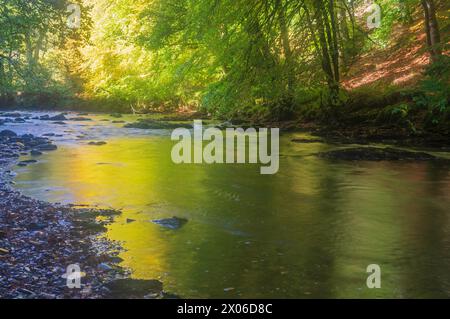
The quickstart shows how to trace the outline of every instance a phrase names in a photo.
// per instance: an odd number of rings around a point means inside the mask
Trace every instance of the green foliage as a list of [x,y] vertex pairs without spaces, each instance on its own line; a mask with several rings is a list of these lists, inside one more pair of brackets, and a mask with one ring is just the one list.
[[393,116],[397,116],[400,118],[405,118],[407,117],[410,110],[410,106],[407,104],[402,103],[402,104],[397,105],[392,108],[391,111],[390,111]]
[[374,28],[369,34],[371,41],[366,42],[366,49],[371,49],[375,46],[380,47],[386,47],[391,43],[392,37],[392,33],[397,32],[397,29],[401,27],[401,24],[409,24],[413,21],[412,17],[419,3],[417,0],[378,0],[374,2],[381,7],[381,24],[379,28]]
[[[156,110],[195,109],[223,119],[243,119],[279,121],[292,119],[299,115],[339,121],[338,113],[359,112],[366,114],[385,107],[396,105],[382,114],[394,118],[401,118],[412,112],[403,104],[408,98],[397,88],[385,87],[367,87],[349,92],[340,87],[341,76],[363,51],[386,46],[399,21],[407,24],[419,4],[417,0],[376,0],[382,9],[382,28],[367,31],[364,10],[367,5],[363,0],[216,0],[72,0],[80,5],[82,10],[81,29],[71,30],[66,27],[66,0],[0,0],[0,103],[6,104],[14,100],[21,105],[59,105],[61,101],[74,101],[83,106],[89,104],[106,111]],[[429,108],[433,117],[438,118],[448,110],[448,60],[430,67],[415,99],[417,106]]]
[[405,101],[411,93],[409,89],[402,89],[396,86],[386,85],[382,83],[380,83],[373,85],[369,85],[360,87],[349,92],[348,100],[345,107],[350,110],[365,109],[380,109],[386,106],[396,105]]
[[445,120],[450,112],[449,101],[450,103],[450,57],[443,55],[440,59],[429,66],[425,73],[425,78],[420,82],[419,92],[415,95],[414,100],[416,105],[421,108],[426,108],[428,111],[428,118],[431,124],[438,124],[443,120]]
[[[304,18],[308,10],[314,10],[314,1],[260,0],[223,0],[219,1],[199,0],[117,0],[113,5],[107,0],[84,0],[91,5],[94,24],[90,43],[83,48],[85,89],[86,97],[120,100],[125,104],[146,109],[183,107],[200,108],[215,116],[226,118],[247,115],[277,119],[290,118],[302,102],[297,93],[314,86],[321,89],[329,85],[327,76],[322,69],[320,48],[314,44],[318,37],[314,28],[316,17],[314,12],[309,13],[309,19]],[[350,28],[351,20],[348,13],[341,17],[339,24],[346,32],[346,38],[349,44],[343,46],[349,56],[357,53],[354,28]],[[330,0],[322,0],[326,9]],[[345,1],[337,1],[343,6]],[[328,19],[334,15],[326,14]]]
[[[81,42],[88,38],[89,18],[87,12],[83,6],[84,18],[81,29],[72,30],[67,27],[67,17],[66,10],[68,2],[64,1],[57,1],[37,0],[33,1],[21,0],[0,0],[0,105],[4,100],[8,103],[12,100],[18,99],[20,103],[27,105],[39,102],[37,95],[42,95],[47,104],[53,94],[56,98],[61,96],[66,97],[73,94],[74,87],[69,84],[71,75],[67,66],[68,60],[64,56],[71,48],[66,47],[70,41]],[[72,1],[73,4],[80,1]]]

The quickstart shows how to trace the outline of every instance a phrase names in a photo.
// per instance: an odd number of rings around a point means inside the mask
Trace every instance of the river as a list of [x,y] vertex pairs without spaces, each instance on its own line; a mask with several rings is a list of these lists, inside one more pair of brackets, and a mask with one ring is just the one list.
[[[59,150],[39,156],[37,163],[15,169],[15,186],[29,196],[52,202],[69,203],[121,209],[124,213],[109,226],[105,236],[122,243],[125,250],[121,253],[122,266],[130,269],[132,278],[162,280],[166,291],[188,298],[355,298],[450,297],[450,168],[430,162],[349,162],[320,159],[313,154],[344,146],[321,143],[293,143],[291,138],[308,137],[305,133],[282,134],[280,144],[280,171],[274,175],[260,175],[259,165],[249,164],[197,165],[176,165],[171,160],[170,131],[126,129],[121,122],[113,124],[111,116],[90,114],[91,121],[82,122],[66,121],[66,125],[58,125],[48,121],[30,120],[26,123],[7,123],[1,128],[38,135],[52,132]],[[381,268],[381,289],[368,289],[366,266],[377,263]],[[165,228],[151,221],[174,216],[189,220],[182,228],[175,230]],[[90,140],[108,142],[102,146],[87,145]],[[133,121],[135,116],[126,116],[118,120]],[[435,153],[449,158],[449,153]]]

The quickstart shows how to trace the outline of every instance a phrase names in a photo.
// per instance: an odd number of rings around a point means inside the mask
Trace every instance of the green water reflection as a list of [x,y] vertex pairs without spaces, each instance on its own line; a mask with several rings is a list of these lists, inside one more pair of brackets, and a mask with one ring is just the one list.
[[[172,144],[168,136],[144,137],[112,138],[106,146],[68,145],[51,154],[47,154],[36,164],[20,170],[16,180],[18,187],[28,194],[51,201],[107,206],[123,209],[124,213],[108,230],[108,238],[123,241],[126,251],[121,254],[123,265],[132,269],[134,278],[161,279],[166,290],[186,297],[300,298],[321,297],[450,297],[450,173],[448,168],[429,163],[376,163],[364,162],[348,163],[320,160],[311,154],[330,148],[325,144],[293,144],[288,136],[282,137],[280,171],[275,176],[259,175],[259,165],[174,165],[169,157]],[[366,286],[366,267],[370,264],[380,264],[382,271],[382,289],[369,290]],[[189,222],[179,230],[166,230],[150,220],[173,216],[188,218]],[[126,223],[126,218],[136,219],[135,223]]]

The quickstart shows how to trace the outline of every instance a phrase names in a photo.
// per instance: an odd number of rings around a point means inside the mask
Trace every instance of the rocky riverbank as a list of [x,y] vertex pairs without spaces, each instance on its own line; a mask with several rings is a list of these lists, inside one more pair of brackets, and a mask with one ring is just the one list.
[[[18,136],[13,131],[3,130],[0,134],[0,298],[52,299],[69,298],[112,298],[119,296],[126,298],[161,298],[169,296],[162,291],[162,283],[151,281],[147,284],[127,278],[127,272],[117,265],[121,260],[118,256],[121,249],[120,245],[98,236],[106,230],[105,226],[112,221],[119,211],[78,208],[71,205],[62,205],[52,204],[24,196],[12,187],[13,166],[18,164],[19,156],[33,154],[38,157],[41,152],[54,150],[58,147],[45,137],[37,137],[30,134]],[[79,264],[81,271],[81,289],[70,289],[67,285],[66,275],[68,265]],[[125,283],[127,287],[135,287],[132,294],[127,294],[122,287]],[[33,163],[29,160],[24,166]]]

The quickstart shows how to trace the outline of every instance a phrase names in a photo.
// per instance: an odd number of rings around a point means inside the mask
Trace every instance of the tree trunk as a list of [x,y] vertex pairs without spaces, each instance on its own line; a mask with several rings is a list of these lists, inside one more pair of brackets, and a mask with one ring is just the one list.
[[285,8],[281,0],[277,0],[278,15],[279,19],[280,28],[283,51],[285,58],[285,64],[287,80],[287,86],[289,98],[293,96],[293,91],[295,82],[295,78],[293,66],[293,56],[290,44],[289,36],[289,32],[287,24],[285,12]]
[[[339,71],[338,50],[336,46],[337,44],[335,36],[336,32],[335,27],[335,19],[328,16],[323,0],[314,0],[315,10],[315,16],[317,20],[317,29],[319,36],[319,40],[322,56],[322,66],[327,78],[328,85],[330,92],[329,104],[334,106],[339,104]],[[333,13],[329,15],[334,15],[334,6],[331,2],[329,8]]]
[[289,39],[288,29],[285,22],[284,17],[282,19],[280,16],[281,31],[283,42],[283,47],[285,58],[285,63],[287,75],[288,91],[290,95],[292,95],[295,81],[294,79],[293,60],[292,51],[290,46]]
[[320,53],[322,56],[322,66],[323,70],[326,74],[328,83],[332,82],[333,76],[333,72],[332,72],[330,56],[328,50],[327,40],[326,40],[324,24],[322,15],[322,11],[320,5],[319,0],[315,2],[315,14],[317,21],[317,29],[319,40],[319,44],[321,52]]
[[332,43],[332,57],[334,76],[334,81],[337,83],[341,82],[340,81],[339,62],[339,51],[338,47],[337,30],[336,18],[334,6],[334,0],[329,0],[329,10],[331,29],[331,39],[328,41]]
[[346,12],[344,7],[343,6],[340,8],[339,15],[339,42],[341,47],[340,51],[340,55],[343,68],[347,68],[347,67],[349,63],[349,59],[347,49],[347,47],[350,41],[350,37],[347,22],[347,17]]
[[439,27],[436,15],[436,11],[434,3],[434,0],[423,0],[421,1],[424,11],[424,15],[425,29],[427,40],[427,45],[433,61],[436,61],[441,54],[440,42],[440,38]]

